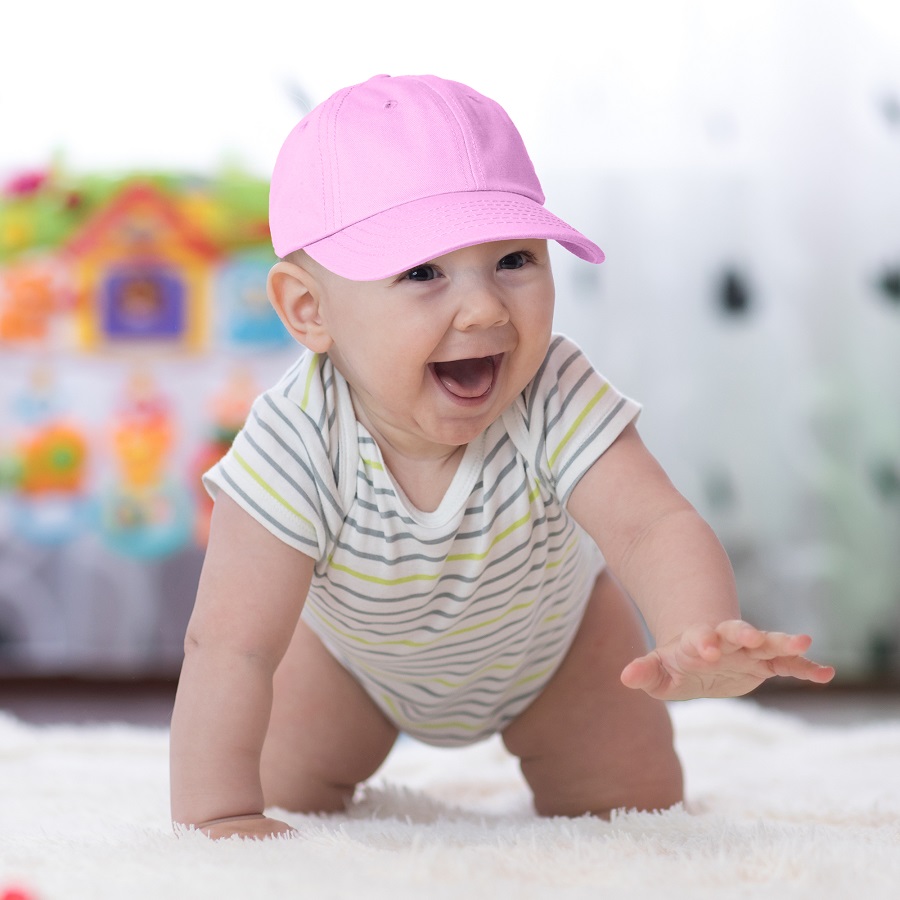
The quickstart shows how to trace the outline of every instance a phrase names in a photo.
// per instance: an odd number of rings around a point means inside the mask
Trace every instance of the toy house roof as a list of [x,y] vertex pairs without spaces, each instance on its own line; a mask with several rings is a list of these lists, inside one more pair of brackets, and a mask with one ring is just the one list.
[[130,222],[149,219],[167,230],[170,238],[174,237],[182,246],[201,257],[212,259],[220,255],[220,249],[200,228],[184,215],[172,199],[153,185],[145,182],[137,182],[125,186],[108,204],[88,220],[64,246],[63,251],[66,255],[82,256],[107,243],[112,237],[128,227]]

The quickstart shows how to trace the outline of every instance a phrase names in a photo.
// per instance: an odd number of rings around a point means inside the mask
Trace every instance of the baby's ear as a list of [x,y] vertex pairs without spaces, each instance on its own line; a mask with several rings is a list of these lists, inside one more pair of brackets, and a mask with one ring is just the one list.
[[331,347],[332,341],[321,317],[319,306],[319,286],[312,274],[295,263],[282,261],[275,264],[268,273],[267,292],[270,301],[288,331],[296,340],[316,353],[324,353]]

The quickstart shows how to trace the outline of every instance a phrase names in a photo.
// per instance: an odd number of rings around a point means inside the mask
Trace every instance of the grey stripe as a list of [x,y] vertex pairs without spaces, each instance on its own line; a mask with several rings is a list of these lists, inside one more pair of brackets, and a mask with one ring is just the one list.
[[[355,534],[364,534],[388,543],[394,543],[404,539],[414,541],[418,544],[433,546],[450,542],[457,545],[448,549],[447,553],[437,556],[421,554],[388,557],[362,552],[346,542],[339,542],[337,546],[358,558],[380,561],[387,565],[393,565],[415,559],[421,559],[431,562],[440,562],[445,560],[451,549],[455,553],[478,552],[476,548],[470,551],[459,545],[464,541],[477,539],[491,534],[494,530],[497,519],[521,496],[527,486],[521,483],[504,503],[499,507],[490,522],[477,531],[457,532],[450,530],[430,539],[420,539],[408,531],[391,535],[374,528],[363,528],[355,518],[347,517],[344,524],[353,526]],[[542,524],[543,518],[537,518],[532,521],[536,524]]]
[[[380,604],[401,604],[427,598],[433,601],[446,600],[462,603],[471,602],[470,594],[458,595],[444,589],[448,581],[454,575],[448,574],[441,577],[436,585],[400,595],[394,593],[389,597],[380,598],[376,601]],[[539,541],[534,542],[532,549],[538,550],[548,545],[552,553],[561,552],[568,544],[575,529],[571,522],[564,521],[565,527]],[[480,581],[483,590],[479,592],[480,599],[491,598],[497,594],[485,593],[484,589],[510,576],[510,570],[505,569],[491,577],[479,576],[471,580]],[[360,582],[356,578],[348,575],[348,583],[342,582],[340,586],[343,592],[370,603],[374,600],[371,591],[364,592],[356,590],[349,585]],[[520,566],[518,570],[522,572],[519,581],[536,571],[543,571],[545,566],[543,559],[539,558],[528,567]],[[523,542],[500,558],[489,563],[484,572],[510,557],[520,552],[529,543]],[[563,537],[558,543],[550,545],[550,541],[558,537]],[[540,583],[546,585],[551,579],[547,579]],[[508,592],[509,588],[504,587],[502,593]]]
[[[334,511],[340,512],[340,506],[338,498],[334,496],[317,471],[309,467],[306,463],[288,443],[281,438],[269,424],[254,414],[255,420],[259,422],[261,429],[271,436],[276,443],[295,461],[300,469],[310,475],[319,490],[319,496],[325,498]],[[273,407],[281,419],[286,422],[288,421],[278,409]],[[289,423],[292,430],[299,440],[299,434],[293,424]]]
[[613,421],[622,409],[627,403],[626,399],[622,398],[613,409],[590,434],[589,438],[582,442],[576,451],[564,466],[558,470],[556,476],[557,482],[561,481],[568,470],[580,457],[585,450],[592,442],[596,440],[600,433],[608,427],[609,423]]
[[[452,641],[430,648],[412,649],[394,660],[392,651],[354,645],[353,656],[374,660],[387,658],[392,660],[392,666],[399,668],[404,661],[417,671],[422,664],[431,667],[428,671],[433,672],[435,664],[446,665],[462,660],[469,660],[474,651],[485,655],[488,650],[502,648],[505,654],[510,648],[531,641],[531,629],[523,627],[505,632],[500,628],[484,633],[484,639],[492,639],[500,635],[500,639],[488,644],[482,640],[476,651],[471,640]],[[565,595],[541,611],[541,620],[563,607],[560,613],[560,624],[545,629],[542,633],[542,642],[558,631],[567,628],[576,611],[570,604],[570,593],[571,577],[560,587],[566,591]],[[533,618],[519,620],[525,626],[534,625]]]
[[[453,638],[433,647],[411,648],[404,652],[403,659],[418,659],[430,667],[435,663],[468,658],[475,654],[481,654],[494,647],[507,647],[521,635],[531,635],[536,617],[524,610],[519,617],[505,620],[495,628],[482,630]],[[382,632],[367,626],[355,633],[381,640],[405,639],[409,631]],[[360,658],[391,658],[395,651],[361,645],[353,653]],[[420,624],[416,630],[438,635],[451,633]],[[338,624],[348,628],[352,627],[351,622],[329,610],[331,616]],[[553,604],[546,610],[541,610],[539,618],[544,619],[558,604]],[[461,657],[457,650],[465,648],[465,654]],[[552,633],[553,628],[549,628],[544,634]],[[505,608],[501,605],[493,610]],[[477,618],[473,616],[464,621]],[[456,626],[464,624],[460,621]]]
[[[309,507],[314,508],[318,505],[297,481],[294,477],[287,472],[255,439],[250,432],[244,432],[241,439],[250,445],[260,458],[266,462],[270,469],[278,473],[285,482],[298,493]],[[297,460],[300,468],[312,479],[312,473],[302,460]],[[293,502],[294,506],[299,505]]]
[[288,528],[282,523],[274,518],[239,486],[232,478],[224,467],[220,467],[217,471],[225,482],[230,486],[236,496],[241,498],[259,517],[269,523],[278,531],[292,539],[314,549],[318,552],[318,546],[316,541],[310,539],[303,535]]

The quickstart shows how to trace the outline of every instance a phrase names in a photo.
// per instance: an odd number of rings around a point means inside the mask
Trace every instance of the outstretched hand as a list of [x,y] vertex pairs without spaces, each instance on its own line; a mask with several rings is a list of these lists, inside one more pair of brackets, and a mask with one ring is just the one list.
[[628,687],[642,690],[660,700],[681,700],[705,697],[736,697],[750,692],[772,676],[785,676],[823,684],[833,679],[835,669],[812,662],[804,656],[812,642],[810,636],[761,631],[741,620],[730,620],[715,626],[694,626],[651,652],[630,662],[621,673],[622,683]]

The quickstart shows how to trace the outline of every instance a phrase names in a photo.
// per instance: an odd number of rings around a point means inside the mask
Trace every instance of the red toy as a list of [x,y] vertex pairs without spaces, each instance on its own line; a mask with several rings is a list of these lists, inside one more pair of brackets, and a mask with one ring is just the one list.
[[21,887],[14,886],[4,889],[2,894],[0,894],[0,900],[37,900],[36,895]]

